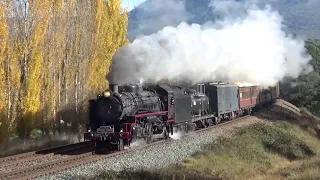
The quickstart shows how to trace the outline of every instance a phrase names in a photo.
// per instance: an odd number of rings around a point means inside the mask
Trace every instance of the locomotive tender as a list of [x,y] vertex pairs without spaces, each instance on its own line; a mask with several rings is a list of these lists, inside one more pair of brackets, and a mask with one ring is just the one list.
[[181,87],[167,84],[149,85],[118,85],[114,84],[110,85],[110,90],[105,91],[95,99],[89,100],[89,123],[84,134],[85,141],[95,141],[96,149],[107,148],[114,148],[120,151],[124,149],[124,146],[129,146],[133,140],[142,138],[149,142],[154,139],[163,138],[165,139],[169,137],[169,133],[173,135],[174,129],[185,131],[194,130],[207,127],[225,120],[230,120],[244,115],[248,115],[262,107],[273,102],[279,97],[279,83],[275,87],[265,88],[258,86],[250,86],[240,87],[234,84],[214,83],[206,83],[188,87]]

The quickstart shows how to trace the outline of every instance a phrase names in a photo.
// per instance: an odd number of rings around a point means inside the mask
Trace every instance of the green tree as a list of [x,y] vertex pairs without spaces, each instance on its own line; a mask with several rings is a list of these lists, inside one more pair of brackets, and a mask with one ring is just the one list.
[[313,66],[314,70],[308,74],[301,75],[296,79],[288,78],[284,80],[280,83],[281,96],[285,99],[296,105],[300,107],[304,107],[308,109],[315,114],[320,115],[320,42],[317,40],[308,40],[306,43],[306,47],[309,53],[312,57],[310,64]]

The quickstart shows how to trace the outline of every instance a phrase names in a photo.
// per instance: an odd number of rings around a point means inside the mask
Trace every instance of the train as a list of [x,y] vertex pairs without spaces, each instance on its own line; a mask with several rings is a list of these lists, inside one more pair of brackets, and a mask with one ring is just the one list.
[[121,85],[117,84],[110,84],[110,88],[89,101],[89,116],[84,135],[85,141],[93,141],[95,145],[96,150],[101,149],[121,151],[130,146],[132,142],[138,139],[143,139],[148,143],[160,139],[168,139],[176,131],[182,131],[186,132],[209,127],[209,126],[216,125],[223,121],[227,121],[250,114],[275,102],[279,97],[279,83],[272,87],[265,88],[257,85],[244,86],[237,83],[209,82],[211,83],[201,83],[189,86],[181,86],[163,83],[159,84],[125,84]]

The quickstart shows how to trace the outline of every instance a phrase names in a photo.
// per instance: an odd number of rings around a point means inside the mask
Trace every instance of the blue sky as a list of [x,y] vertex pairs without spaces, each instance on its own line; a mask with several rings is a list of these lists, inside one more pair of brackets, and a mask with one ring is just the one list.
[[129,10],[131,10],[135,7],[134,6],[140,5],[139,4],[146,1],[147,0],[123,0],[122,3],[123,7],[128,7]]

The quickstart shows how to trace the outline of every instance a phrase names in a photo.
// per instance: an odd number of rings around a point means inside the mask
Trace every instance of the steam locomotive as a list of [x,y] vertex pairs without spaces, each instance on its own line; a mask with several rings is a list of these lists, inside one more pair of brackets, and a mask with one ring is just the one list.
[[94,99],[89,100],[89,121],[84,136],[86,141],[95,141],[95,149],[114,149],[119,151],[124,150],[124,146],[128,146],[136,139],[144,139],[148,142],[158,139],[165,139],[176,130],[183,131],[192,131],[203,128],[246,115],[250,115],[253,112],[275,101],[279,96],[279,84],[273,87],[265,88],[258,86],[241,86],[234,84],[219,83],[209,83],[199,84],[189,87],[183,87],[169,84],[145,85],[143,86],[135,84],[118,85],[114,84],[110,85],[110,90],[105,91]]

